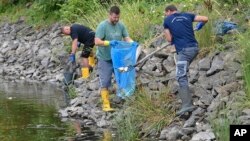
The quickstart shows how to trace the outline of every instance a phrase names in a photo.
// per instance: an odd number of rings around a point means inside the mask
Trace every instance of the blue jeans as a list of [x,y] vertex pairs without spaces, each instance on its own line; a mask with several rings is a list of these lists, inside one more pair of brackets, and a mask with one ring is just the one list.
[[180,52],[179,51],[177,56],[176,73],[176,78],[178,82],[180,87],[183,87],[188,86],[188,79],[187,74],[189,65],[190,65],[193,60],[197,55],[199,51],[198,47],[189,47],[187,48],[183,48]]
[[99,77],[100,87],[103,88],[109,88],[111,85],[112,75],[113,71],[113,67],[112,60],[105,61],[105,60],[98,59],[98,69]]

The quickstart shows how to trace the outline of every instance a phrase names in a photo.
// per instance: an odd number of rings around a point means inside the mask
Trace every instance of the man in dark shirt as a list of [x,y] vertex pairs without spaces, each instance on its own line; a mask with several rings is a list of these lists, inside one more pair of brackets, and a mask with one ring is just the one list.
[[[208,20],[209,19],[205,16],[201,16],[189,13],[179,13],[174,5],[170,5],[165,8],[165,14],[166,18],[164,20],[164,24],[163,24],[165,32],[165,36],[168,42],[175,45],[176,50],[177,54],[176,75],[176,78],[179,84],[179,89],[178,93],[182,102],[182,106],[180,110],[176,114],[177,116],[182,115],[187,112],[192,112],[195,108],[193,105],[192,100],[192,96],[189,91],[188,81],[187,74],[188,68],[191,63],[193,60],[197,55],[199,50],[198,47],[198,43],[196,39],[195,40],[194,30],[198,30],[200,30],[205,24]],[[198,22],[198,23],[195,28],[196,29],[193,29],[193,22]]]
[[[85,45],[84,46],[81,56],[83,58],[82,60],[82,76],[84,76],[84,75],[83,72],[87,72],[83,70],[87,70],[86,69],[92,70],[92,66],[90,66],[88,58],[92,52],[92,50],[94,46],[94,41],[95,35],[94,31],[87,27],[82,25],[76,24],[71,25],[73,26],[65,26],[61,28],[61,32],[66,35],[70,35],[73,41],[72,42],[72,47],[71,54],[69,60],[74,63],[75,61],[75,54],[77,50],[77,47],[79,47],[81,43]],[[85,77],[89,77],[87,76],[85,76]]]

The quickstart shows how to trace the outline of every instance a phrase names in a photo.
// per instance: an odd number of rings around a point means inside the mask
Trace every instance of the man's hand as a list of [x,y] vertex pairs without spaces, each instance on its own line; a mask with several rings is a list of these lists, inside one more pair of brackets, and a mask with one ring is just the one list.
[[75,54],[72,53],[69,57],[69,61],[73,63],[75,63],[76,58],[75,60]]
[[204,22],[199,22],[195,25],[197,26],[193,29],[196,31],[200,30],[205,24]]

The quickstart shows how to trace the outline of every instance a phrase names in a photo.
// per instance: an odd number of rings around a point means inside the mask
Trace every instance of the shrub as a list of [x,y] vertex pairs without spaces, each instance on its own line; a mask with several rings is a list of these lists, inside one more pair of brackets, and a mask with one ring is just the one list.
[[38,9],[43,11],[44,13],[48,14],[52,11],[56,11],[60,9],[60,5],[66,2],[68,0],[37,0],[37,2],[39,6],[39,7]]
[[[65,21],[69,23],[75,22],[80,19],[85,15],[87,15],[91,13],[97,9],[100,6],[99,1],[95,0],[68,0],[68,1],[62,4],[60,9],[59,12],[61,16],[59,17],[64,21]],[[90,15],[88,18],[92,18]]]

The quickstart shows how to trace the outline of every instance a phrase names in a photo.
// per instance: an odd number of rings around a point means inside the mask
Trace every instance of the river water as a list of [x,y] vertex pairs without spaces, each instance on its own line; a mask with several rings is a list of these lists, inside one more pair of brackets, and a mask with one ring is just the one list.
[[[62,122],[58,115],[57,111],[61,108],[66,106],[66,102],[65,97],[62,90],[58,89],[57,87],[50,84],[29,83],[25,82],[11,82],[0,79],[0,141],[56,141],[60,140],[64,141],[85,140],[103,140],[102,135],[96,132],[91,131],[91,129],[86,127],[82,127],[78,121],[72,121]],[[81,136],[78,137],[75,135],[81,133]]]

